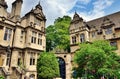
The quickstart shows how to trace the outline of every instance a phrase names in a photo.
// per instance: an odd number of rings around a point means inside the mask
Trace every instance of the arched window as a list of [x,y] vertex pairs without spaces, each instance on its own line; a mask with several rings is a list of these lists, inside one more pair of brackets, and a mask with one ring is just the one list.
[[35,79],[35,75],[33,74],[31,74],[29,78],[31,79]]
[[63,79],[67,78],[66,77],[66,67],[65,62],[63,58],[58,57],[59,66],[60,72],[60,77]]

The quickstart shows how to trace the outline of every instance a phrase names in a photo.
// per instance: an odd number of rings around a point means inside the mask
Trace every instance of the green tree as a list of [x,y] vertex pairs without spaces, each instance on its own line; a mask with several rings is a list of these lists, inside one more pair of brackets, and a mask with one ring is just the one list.
[[46,51],[49,51],[55,49],[61,49],[70,51],[70,46],[69,31],[69,25],[71,21],[71,18],[68,16],[65,16],[61,17],[63,18],[59,17],[55,20],[54,25],[51,25],[46,28]]
[[113,51],[114,47],[110,46],[109,42],[107,41],[96,41],[92,43],[86,43],[80,44],[80,48],[75,54],[74,60],[77,65],[77,67],[75,67],[76,75],[77,73],[76,77],[87,77],[91,79],[101,79],[99,78],[103,76],[107,78],[109,78],[107,77],[112,78],[114,78],[115,77],[119,79],[120,77],[120,66],[119,59],[120,61],[120,56],[119,56],[115,53]]
[[37,66],[38,78],[43,79],[52,79],[56,77],[59,77],[59,64],[57,59],[55,55],[54,54],[54,53],[43,52],[42,55],[41,53],[37,62]]
[[1,75],[0,74],[0,79],[4,79],[5,78]]

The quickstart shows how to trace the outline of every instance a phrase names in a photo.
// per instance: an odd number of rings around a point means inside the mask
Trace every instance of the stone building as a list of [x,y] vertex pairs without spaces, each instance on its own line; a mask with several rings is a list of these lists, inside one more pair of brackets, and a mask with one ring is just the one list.
[[74,56],[75,51],[79,49],[78,43],[79,45],[79,43],[88,42],[92,42],[96,40],[107,40],[111,43],[110,44],[117,47],[117,50],[115,51],[119,56],[120,54],[120,12],[115,13],[99,18],[86,22],[84,21],[82,17],[80,17],[75,11],[75,13],[72,20],[70,24],[69,30],[70,38],[70,46],[71,52],[69,53],[62,52],[56,53],[56,56],[61,59],[61,60],[65,62],[61,65],[64,66],[64,72],[61,72],[61,74],[64,74],[64,77],[60,76],[64,79],[71,79],[72,75],[71,75],[73,71],[72,70],[73,63],[72,63]]
[[[70,66],[72,67],[71,65],[72,63],[75,51],[79,49],[79,45],[78,45],[79,43],[88,42],[92,42],[96,40],[108,40],[110,43],[110,45],[115,46],[118,48],[114,51],[119,55],[120,55],[120,12],[117,12],[103,17],[99,18],[86,22],[85,22],[83,18],[81,17],[75,12],[75,13],[72,20],[70,24],[69,30],[70,36],[70,45],[71,53],[70,51],[71,57],[70,56],[71,60],[69,61],[71,61]],[[72,70],[69,71],[71,71],[71,74],[68,75],[71,76],[72,72]],[[67,64],[66,67],[68,66]],[[67,72],[67,69],[66,70]]]
[[117,47],[116,53],[119,55],[120,55],[120,12],[117,12],[103,17],[96,19],[86,22],[84,21],[82,17],[80,17],[75,11],[74,17],[73,15],[73,20],[72,20],[69,28],[70,36],[70,43],[71,53],[73,53],[78,49],[79,49],[78,43],[79,45],[79,43],[88,42],[92,42],[96,40],[107,40],[111,43],[110,44]]
[[11,13],[7,12],[7,9],[8,7],[5,1],[6,0],[0,0],[0,75],[2,75],[6,78],[4,79],[37,79],[36,66],[38,56],[40,52],[44,51],[46,47],[45,30],[46,17],[45,16],[43,13],[40,3],[37,4],[34,9],[30,9],[32,10],[30,11],[22,17],[19,15],[21,15],[21,11],[23,0],[15,0],[12,4],[12,8]]
[[64,71],[59,73],[63,75],[61,75],[61,78],[66,79],[72,79],[72,74],[71,76],[72,72],[73,74],[72,67],[74,64],[72,63],[73,61],[74,55],[76,50],[80,49],[79,48],[78,44],[80,43],[87,42],[92,42],[96,40],[108,40],[112,46],[116,46],[117,48],[117,50],[115,51],[119,56],[120,54],[120,12],[117,12],[103,17],[99,18],[86,22],[84,21],[82,17],[80,17],[75,11],[75,13],[72,20],[70,24],[69,30],[70,38],[70,47],[71,51],[70,53],[60,52],[62,51],[56,52],[56,55],[59,59],[60,57],[61,62],[65,62],[63,63],[59,63],[64,67],[60,67],[60,71]]

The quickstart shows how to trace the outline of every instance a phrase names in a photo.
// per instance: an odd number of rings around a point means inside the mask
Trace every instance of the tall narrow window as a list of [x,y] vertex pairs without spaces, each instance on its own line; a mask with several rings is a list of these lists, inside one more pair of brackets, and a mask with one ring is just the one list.
[[92,32],[92,37],[93,39],[96,35],[96,33],[94,32]]
[[105,30],[105,34],[107,34],[107,35],[112,33],[112,28],[111,27],[106,29]]
[[76,42],[76,36],[73,36],[72,39],[72,44],[75,44]]
[[18,58],[18,62],[17,63],[19,67],[22,63],[23,64],[24,59],[23,54],[23,52],[19,52]]
[[82,34],[80,36],[80,41],[81,43],[85,42],[85,36],[86,35]]
[[23,39],[24,32],[25,31],[21,30],[21,39]]
[[7,57],[6,64],[8,66],[10,62],[10,53],[7,53]]
[[10,41],[12,30],[13,29],[7,28],[5,30],[4,36],[4,40],[9,41]]
[[30,55],[30,65],[35,65],[35,53],[31,52]]
[[39,33],[38,36],[38,45],[42,45],[42,34]]
[[37,32],[32,31],[31,43],[36,43],[36,40]]
[[24,32],[25,31],[21,30],[20,41],[21,43],[23,40]]

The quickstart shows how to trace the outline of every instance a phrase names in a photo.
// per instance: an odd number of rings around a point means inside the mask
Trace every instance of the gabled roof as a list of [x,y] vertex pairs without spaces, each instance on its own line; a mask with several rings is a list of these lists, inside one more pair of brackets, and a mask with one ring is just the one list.
[[73,17],[73,20],[70,22],[73,23],[77,21],[83,21],[83,18],[78,15],[76,11]]
[[42,11],[42,6],[40,5],[40,1],[35,7],[35,9],[32,8],[31,11],[26,14],[25,15],[23,18],[31,14],[32,14],[36,17],[41,20],[46,20],[46,18]]
[[89,24],[89,27],[93,28],[91,27],[94,26],[98,29],[102,28],[100,27],[104,25],[104,27],[106,23],[113,24],[115,24],[115,28],[116,28],[120,27],[120,11],[115,13],[114,13],[103,17],[92,20],[87,22],[88,26]]

